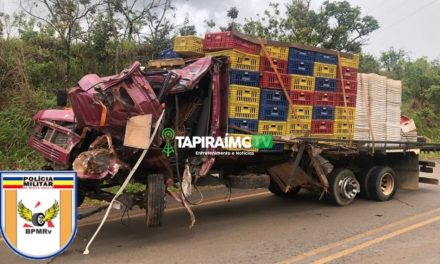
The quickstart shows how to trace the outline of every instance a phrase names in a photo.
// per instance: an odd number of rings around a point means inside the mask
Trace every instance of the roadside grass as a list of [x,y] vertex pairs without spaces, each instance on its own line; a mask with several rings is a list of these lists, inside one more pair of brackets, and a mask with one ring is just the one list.
[[420,152],[419,159],[422,160],[436,160],[440,159],[440,152],[422,152],[421,154]]
[[[129,183],[126,188],[125,191],[127,193],[132,193],[141,192],[145,190],[145,185],[140,183]],[[104,201],[90,199],[86,197],[81,207],[83,208],[90,207],[100,206],[103,205],[108,204],[108,202]],[[104,191],[111,192],[109,193],[115,194],[119,190],[120,186],[116,186],[104,189]]]
[[[9,100],[7,105],[1,105],[0,112],[0,170],[36,170],[41,168],[45,163],[44,159],[36,152],[29,148],[28,143],[29,138],[32,133],[33,122],[32,117],[39,109],[51,108],[56,105],[54,98],[44,91],[23,90],[8,94]],[[20,93],[26,93],[25,97]]]

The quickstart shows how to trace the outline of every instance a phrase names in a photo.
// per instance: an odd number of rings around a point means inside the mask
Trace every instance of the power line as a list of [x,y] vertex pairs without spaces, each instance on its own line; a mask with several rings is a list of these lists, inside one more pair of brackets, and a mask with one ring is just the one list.
[[392,27],[399,23],[416,14],[426,8],[438,1],[439,0],[433,0],[427,4],[415,10],[411,13],[400,19],[399,19],[392,23],[380,29],[383,32],[384,29],[387,29]]

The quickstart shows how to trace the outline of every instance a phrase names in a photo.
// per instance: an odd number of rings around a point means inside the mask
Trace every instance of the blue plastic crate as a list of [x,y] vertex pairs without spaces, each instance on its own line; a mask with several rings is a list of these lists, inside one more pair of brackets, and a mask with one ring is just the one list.
[[305,50],[297,48],[290,48],[289,51],[289,55],[288,60],[290,61],[294,60],[301,61],[307,61],[312,62],[316,61],[316,59],[317,53],[313,51]]
[[291,74],[297,74],[304,75],[313,76],[314,62],[303,60],[289,60],[288,65],[288,73]]
[[330,64],[337,64],[337,57],[333,55],[331,55],[320,53],[316,53],[316,61],[318,62]]
[[261,120],[283,121],[287,121],[288,111],[288,107],[286,106],[272,106],[260,105],[259,118]]
[[335,111],[334,107],[326,106],[314,106],[313,108],[312,119],[315,120],[334,120],[335,112]]
[[268,89],[261,89],[260,96],[260,105],[263,106],[281,106],[286,107],[288,106],[288,102],[285,95],[283,91]]
[[159,58],[162,59],[179,58],[181,57],[176,53],[174,52],[172,48],[167,48],[169,49],[164,50],[159,53]]
[[315,80],[315,91],[319,91],[336,92],[337,90],[337,81],[336,79],[326,78],[316,77]]
[[276,153],[283,152],[284,148],[284,145],[279,143],[275,144],[274,144],[272,148],[259,149],[260,154],[261,152],[268,153]]
[[[258,130],[258,120],[246,119],[239,119],[229,118],[228,121],[228,126],[233,125],[251,131],[257,132]],[[242,134],[243,132],[236,129],[233,129],[228,127],[228,132],[231,133],[238,133]]]
[[259,87],[260,76],[259,72],[240,70],[231,70],[230,73],[230,83],[233,84],[244,85],[248,86]]

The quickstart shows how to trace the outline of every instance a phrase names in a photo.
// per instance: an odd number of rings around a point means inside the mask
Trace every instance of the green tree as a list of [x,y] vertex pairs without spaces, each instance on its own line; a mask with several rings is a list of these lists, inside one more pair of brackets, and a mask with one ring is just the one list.
[[147,47],[147,57],[152,60],[160,51],[169,47],[172,46],[172,33],[176,26],[167,18],[167,14],[176,9],[172,5],[170,0],[164,0],[163,4],[158,8],[150,13],[146,18],[146,27],[147,33],[145,37],[145,43]]
[[400,70],[402,70],[403,94],[404,109],[416,122],[420,134],[428,136],[437,141],[440,141],[440,65],[438,60],[430,62],[427,58],[420,58],[414,61],[404,61],[402,69],[398,68],[397,74],[400,74]]
[[220,30],[223,31],[240,30],[240,24],[239,24],[234,21],[238,18],[239,10],[235,7],[231,7],[226,13],[229,20],[227,27],[220,27]]
[[179,35],[183,36],[192,35],[196,35],[197,33],[195,26],[195,25],[190,23],[188,15],[187,14],[184,20],[183,24],[178,30]]
[[90,0],[20,0],[20,5],[24,12],[46,24],[46,26],[51,27],[56,32],[63,42],[65,49],[65,57],[66,65],[65,82],[67,85],[70,81],[71,65],[71,52],[72,42],[80,37],[81,33],[81,21],[86,18],[89,13],[95,13],[98,7],[102,4],[102,0],[98,0],[94,1]]
[[325,1],[317,12],[309,7],[311,0],[291,0],[286,6],[286,10],[284,14],[281,13],[278,3],[271,3],[266,11],[261,15],[257,15],[256,18],[247,18],[242,28],[244,33],[264,38],[312,45],[330,49],[334,49],[351,52],[360,52],[362,46],[366,42],[368,35],[379,28],[377,20],[370,16],[362,16],[360,7],[352,7],[348,1],[341,1],[335,2]]
[[372,55],[367,53],[365,54],[361,54],[360,60],[359,71],[363,73],[379,73],[380,71],[381,65],[378,59],[377,59]]
[[212,19],[208,19],[210,20],[204,20],[204,22],[209,29],[212,30],[216,25],[215,21]]
[[7,38],[9,37],[7,33],[5,32],[6,30],[5,28],[7,24],[10,19],[9,15],[2,12],[0,12],[0,38],[6,35],[6,39]]
[[383,68],[388,76],[394,79],[402,79],[405,62],[407,61],[407,54],[404,50],[398,49],[400,50],[395,50],[392,46],[388,51],[382,52],[381,56],[380,57],[380,61]]

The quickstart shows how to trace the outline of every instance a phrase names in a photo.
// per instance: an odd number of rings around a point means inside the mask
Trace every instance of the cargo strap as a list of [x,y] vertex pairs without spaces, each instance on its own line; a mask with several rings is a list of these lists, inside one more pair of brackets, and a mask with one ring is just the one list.
[[[352,136],[354,136],[349,126],[350,122],[349,115],[349,110],[348,112],[346,97],[344,83],[344,78],[342,68],[341,60],[339,51],[337,51],[338,67],[340,77],[342,94],[343,94],[344,110],[346,113],[347,129],[348,127],[349,133],[349,145],[353,144],[352,143]],[[353,130],[355,129],[354,124],[354,122],[352,122],[353,124]]]
[[266,48],[262,39],[259,39],[259,42],[261,47],[263,51],[265,56],[269,62],[272,69],[276,75],[279,82],[285,95],[290,107],[292,113],[297,122],[300,123],[301,120],[299,118],[296,114],[294,110],[294,106],[293,102],[290,97],[289,94],[288,90],[286,89],[284,81],[282,79],[280,74],[269,53]]
[[108,109],[107,108],[100,100],[99,103],[102,107],[102,109],[100,121],[100,127],[104,127],[106,122]]

